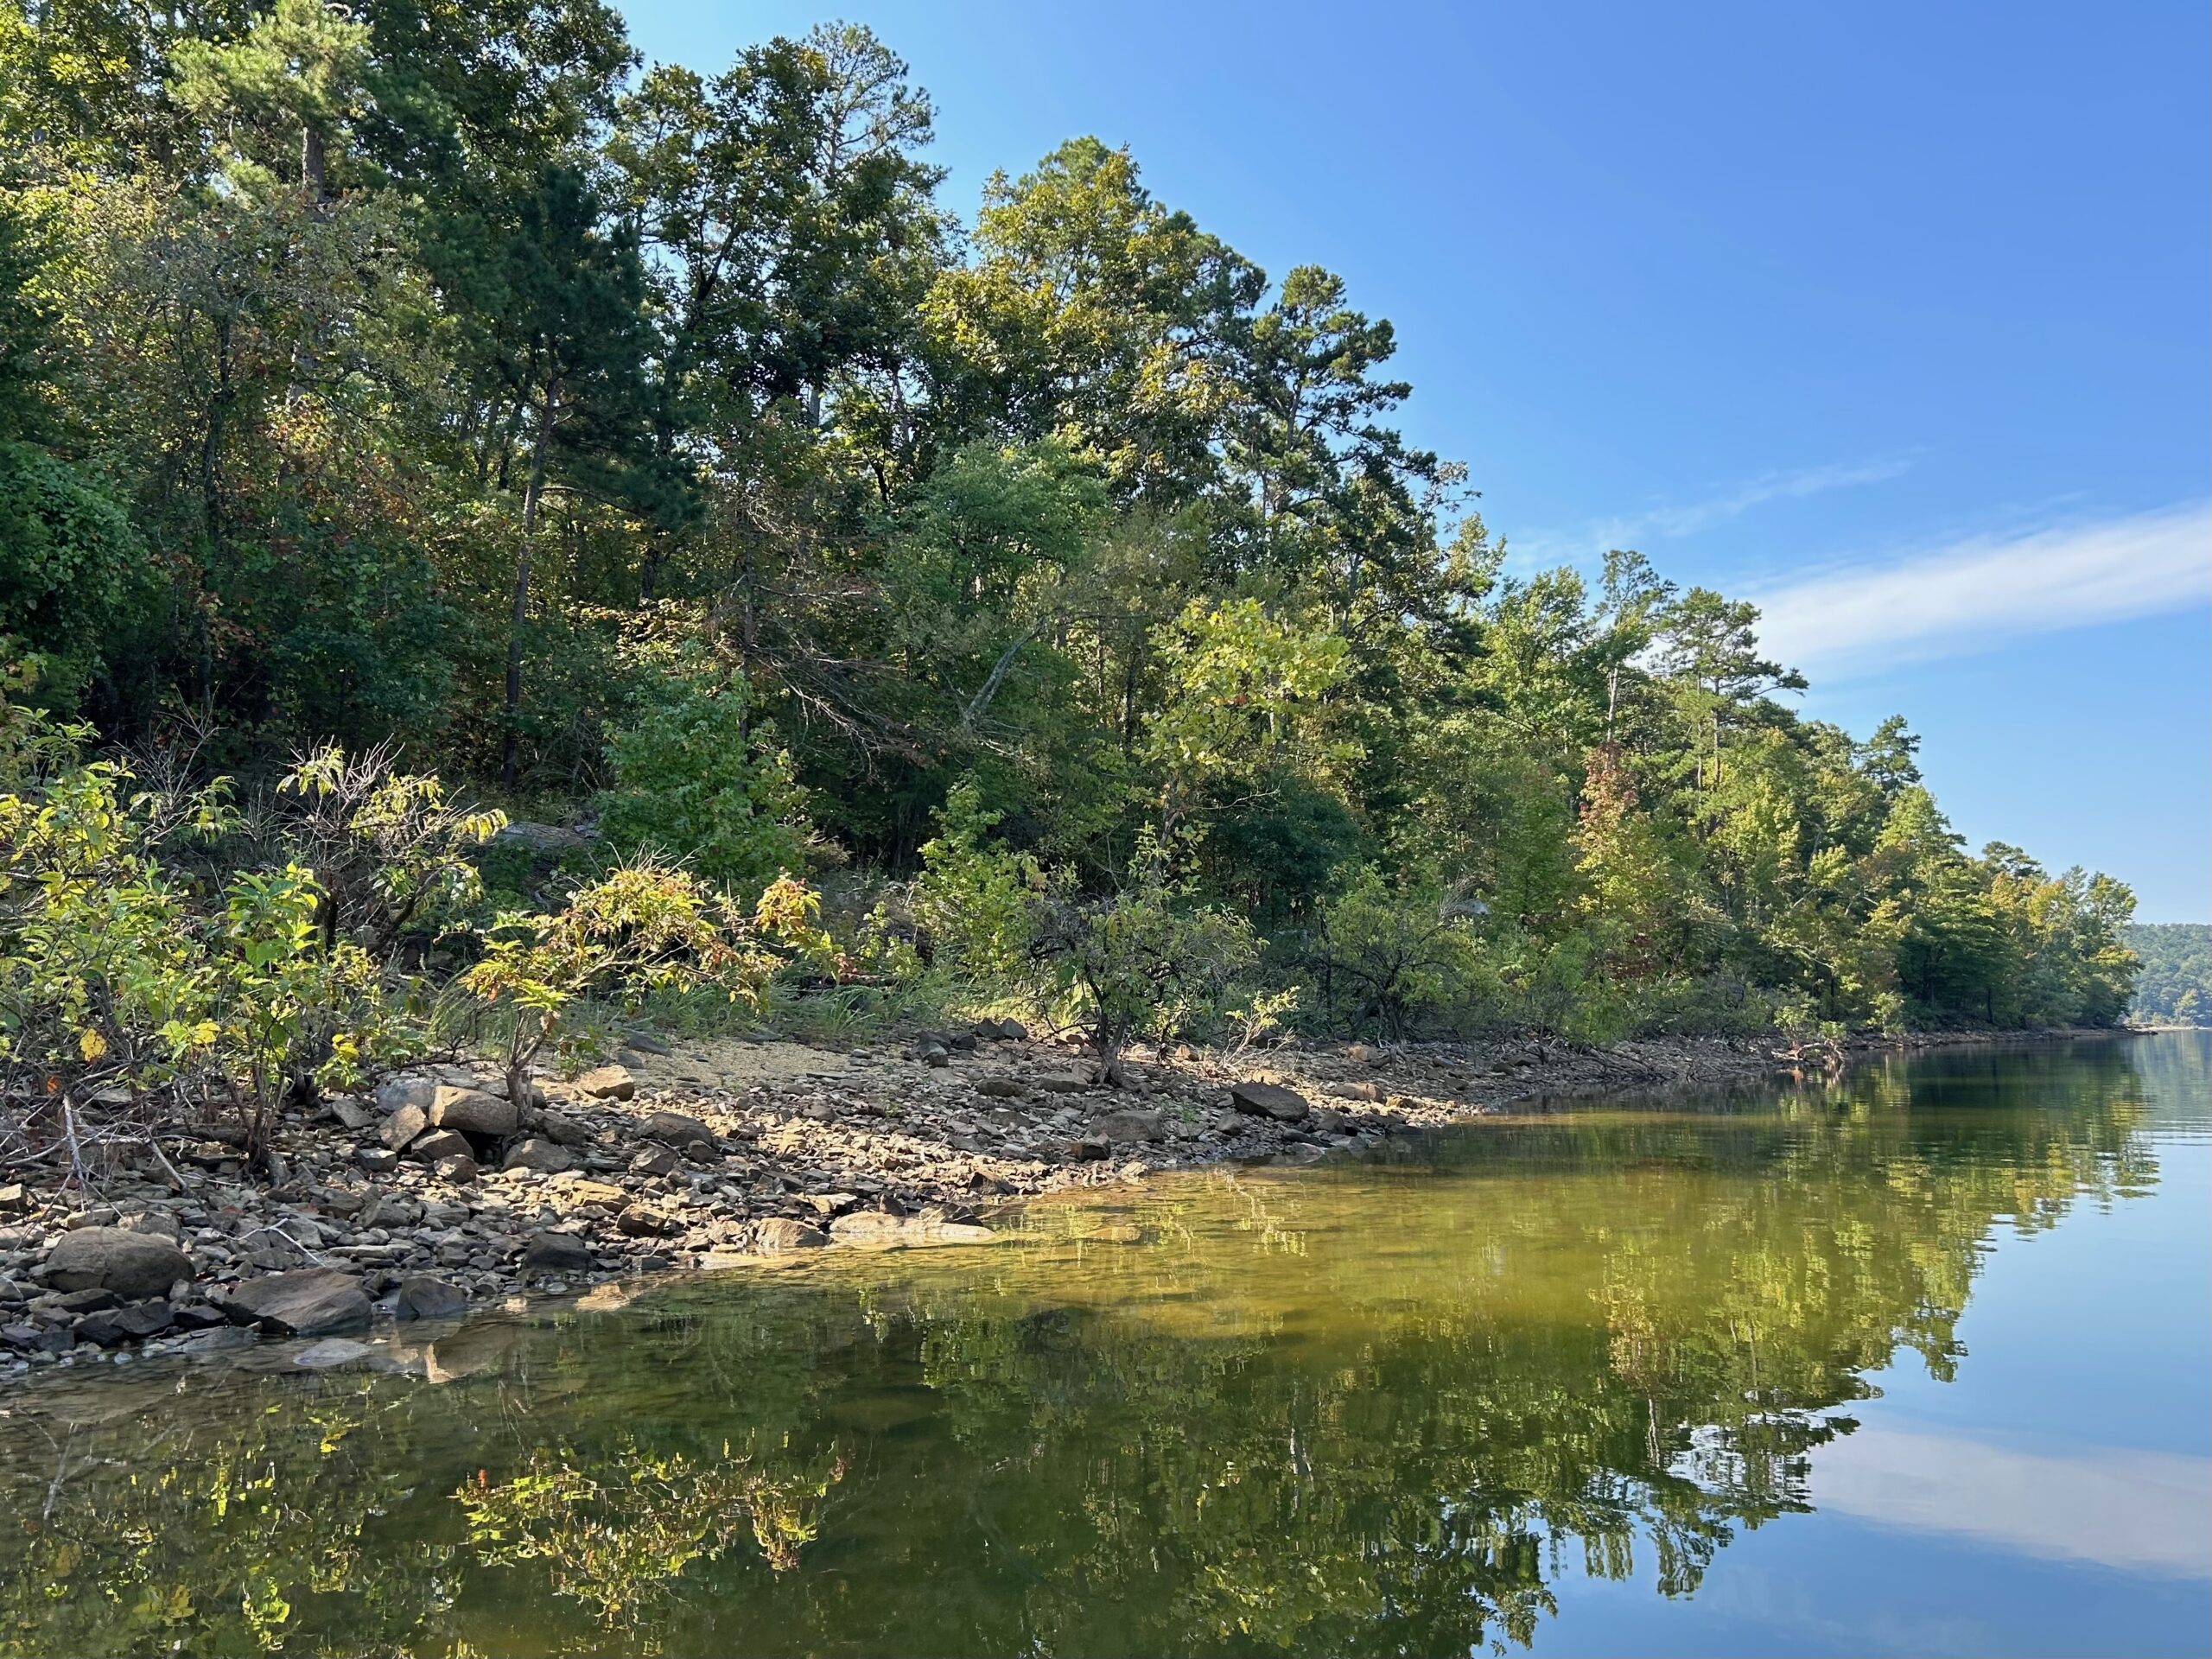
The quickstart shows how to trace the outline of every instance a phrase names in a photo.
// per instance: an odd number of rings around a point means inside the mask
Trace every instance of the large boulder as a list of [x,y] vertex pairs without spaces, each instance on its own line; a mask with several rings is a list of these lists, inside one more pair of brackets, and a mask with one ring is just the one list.
[[823,1247],[829,1243],[829,1235],[819,1229],[791,1217],[772,1217],[759,1222],[753,1230],[753,1242],[755,1249],[765,1254],[779,1254],[795,1249]]
[[588,1144],[593,1138],[592,1133],[583,1123],[557,1110],[545,1108],[538,1112],[535,1126],[543,1137],[565,1147],[573,1147]]
[[392,1306],[395,1317],[402,1320],[454,1319],[465,1315],[470,1304],[467,1292],[448,1282],[427,1274],[411,1274],[402,1278],[394,1294]]
[[129,1301],[163,1296],[178,1280],[191,1280],[194,1273],[188,1257],[173,1241],[151,1234],[118,1227],[86,1227],[63,1234],[47,1261],[47,1281],[59,1291],[104,1288]]
[[357,1328],[369,1322],[371,1302],[358,1280],[334,1269],[309,1268],[256,1278],[237,1287],[224,1301],[231,1320],[278,1335],[311,1336]]
[[514,1102],[479,1090],[445,1085],[437,1088],[428,1114],[432,1128],[451,1130],[466,1135],[490,1138],[512,1134],[519,1125],[519,1109]]
[[435,1077],[416,1074],[388,1077],[377,1088],[374,1097],[378,1107],[388,1115],[407,1107],[416,1107],[427,1112],[441,1085]]
[[565,1147],[549,1139],[530,1137],[518,1142],[509,1148],[502,1161],[502,1168],[507,1170],[529,1170],[546,1173],[562,1173],[575,1168],[576,1157]]
[[680,1147],[696,1143],[712,1146],[717,1141],[714,1132],[702,1122],[685,1115],[666,1110],[656,1110],[646,1118],[641,1128],[649,1138]]
[[474,1145],[467,1137],[456,1131],[443,1129],[434,1129],[427,1132],[414,1142],[409,1154],[418,1160],[434,1165],[441,1160],[457,1155],[473,1155]]
[[379,1132],[379,1138],[386,1148],[396,1153],[404,1149],[429,1128],[428,1109],[425,1105],[410,1103],[398,1107],[385,1121]]
[[618,1065],[606,1065],[589,1070],[575,1079],[575,1086],[585,1095],[593,1098],[626,1101],[633,1097],[636,1091],[636,1081],[626,1067]]
[[1231,1086],[1230,1097],[1235,1109],[1248,1115],[1265,1116],[1282,1122],[1297,1122],[1306,1117],[1311,1109],[1305,1098],[1295,1091],[1281,1085],[1262,1082],[1240,1082]]
[[594,1258],[588,1241],[572,1233],[550,1230],[536,1233],[526,1242],[520,1262],[524,1272],[542,1274],[578,1274],[591,1271]]
[[1097,1120],[1092,1132],[1114,1144],[1163,1141],[1166,1137],[1161,1114],[1154,1110],[1125,1109],[1108,1114]]

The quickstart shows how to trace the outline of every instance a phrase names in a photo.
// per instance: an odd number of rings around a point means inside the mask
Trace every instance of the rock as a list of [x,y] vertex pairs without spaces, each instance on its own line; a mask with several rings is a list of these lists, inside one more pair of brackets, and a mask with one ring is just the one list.
[[374,1098],[377,1106],[386,1114],[395,1113],[409,1107],[417,1108],[426,1114],[440,1086],[437,1078],[419,1075],[388,1077],[375,1090]]
[[593,1265],[593,1254],[587,1241],[573,1233],[549,1230],[533,1234],[525,1243],[520,1263],[525,1272],[544,1274],[589,1272]]
[[519,1109],[516,1103],[478,1090],[443,1085],[437,1089],[429,1112],[429,1120],[433,1128],[487,1138],[512,1135],[519,1126]]
[[1386,1098],[1386,1092],[1382,1086],[1372,1081],[1363,1081],[1334,1084],[1331,1092],[1338,1097],[1370,1103],[1380,1103]]
[[627,1237],[656,1237],[667,1230],[667,1218],[648,1206],[633,1204],[624,1209],[616,1219],[617,1229]]
[[591,1069],[575,1079],[575,1087],[591,1098],[627,1101],[634,1097],[636,1090],[635,1079],[626,1067],[618,1065],[607,1065]]
[[557,1189],[576,1205],[596,1205],[618,1208],[629,1201],[629,1194],[620,1186],[607,1183],[585,1179],[563,1179]]
[[429,1128],[428,1110],[424,1106],[410,1103],[402,1106],[393,1112],[382,1127],[378,1137],[385,1147],[396,1153],[404,1149]]
[[592,1139],[592,1133],[583,1123],[556,1110],[547,1109],[539,1110],[536,1126],[542,1135],[562,1147],[575,1147],[588,1144]]
[[1166,1138],[1161,1115],[1155,1111],[1129,1109],[1110,1113],[1099,1119],[1093,1126],[1094,1134],[1114,1144],[1162,1141]]
[[372,1351],[367,1344],[344,1338],[327,1338],[313,1344],[293,1357],[292,1363],[301,1370],[319,1370],[357,1363],[367,1359]]
[[264,1228],[241,1243],[238,1258],[245,1264],[260,1271],[278,1271],[305,1266],[308,1261],[308,1253],[300,1244],[280,1232]]
[[23,1211],[29,1207],[29,1198],[25,1185],[20,1181],[0,1185],[0,1212],[13,1212]]
[[50,1311],[58,1314],[70,1316],[94,1313],[119,1306],[122,1300],[113,1292],[101,1287],[39,1298],[35,1304],[35,1311]]
[[509,1170],[522,1169],[548,1173],[562,1173],[575,1166],[576,1160],[574,1154],[549,1139],[532,1137],[518,1141],[508,1150],[502,1161],[502,1168]]
[[922,1051],[920,1058],[925,1065],[933,1069],[944,1069],[950,1064],[949,1052],[942,1046],[932,1045]]
[[103,1288],[130,1300],[163,1295],[178,1279],[190,1280],[194,1271],[188,1258],[171,1240],[118,1227],[88,1227],[67,1233],[56,1243],[46,1263],[48,1283],[62,1291]]
[[1058,1094],[1084,1092],[1093,1086],[1092,1080],[1088,1075],[1071,1073],[1046,1073],[1033,1078],[1033,1086],[1042,1092]]
[[69,1328],[60,1325],[23,1322],[0,1326],[0,1344],[15,1351],[27,1353],[62,1353],[73,1345],[75,1339]]
[[357,1279],[331,1268],[308,1268],[253,1279],[234,1288],[223,1303],[232,1321],[281,1335],[309,1336],[359,1327],[369,1322],[371,1302]]
[[105,1347],[154,1337],[170,1329],[174,1316],[168,1301],[157,1300],[117,1310],[90,1314],[77,1321],[74,1332],[79,1340],[92,1341]]
[[1025,1026],[1018,1020],[1010,1018],[984,1022],[993,1028],[984,1033],[1000,1040],[1013,1041],[1022,1041],[1027,1039],[1029,1034]]
[[130,1230],[166,1238],[182,1246],[182,1229],[174,1216],[160,1211],[143,1211],[122,1217],[119,1224]]
[[1353,1043],[1345,1049],[1346,1058],[1356,1063],[1364,1064],[1372,1060],[1376,1056],[1376,1052],[1369,1045],[1363,1043]]
[[469,1298],[466,1291],[450,1283],[427,1274],[415,1274],[402,1277],[393,1298],[393,1315],[401,1320],[454,1319],[463,1316],[468,1310]]
[[674,1111],[655,1110],[645,1121],[641,1128],[648,1137],[679,1147],[696,1143],[714,1144],[716,1138],[712,1130],[697,1119]]
[[388,1173],[397,1166],[399,1160],[397,1152],[382,1147],[364,1147],[356,1149],[353,1160],[360,1169],[368,1173]]
[[1240,1082],[1231,1086],[1230,1099],[1236,1110],[1249,1115],[1266,1116],[1279,1122],[1296,1122],[1308,1116],[1311,1109],[1304,1097],[1294,1091],[1281,1085],[1260,1082]]
[[452,1186],[467,1186],[472,1184],[481,1172],[477,1168],[475,1157],[466,1152],[451,1152],[430,1166],[430,1173]]
[[328,1103],[333,1114],[346,1129],[357,1132],[368,1128],[378,1122],[378,1114],[370,1108],[348,1096],[336,1096]]
[[448,1129],[435,1129],[424,1134],[410,1149],[410,1155],[420,1161],[434,1164],[444,1158],[458,1155],[473,1155],[473,1144],[461,1133]]
[[493,845],[517,849],[536,857],[554,858],[589,847],[592,838],[575,829],[524,821],[510,821],[493,836]]
[[1102,1136],[1086,1136],[1070,1141],[1067,1146],[1066,1157],[1071,1161],[1085,1161],[1103,1160],[1110,1155],[1110,1144]]
[[228,1320],[221,1309],[202,1303],[184,1306],[173,1306],[172,1328],[184,1332],[194,1332],[227,1325]]
[[758,1223],[753,1234],[754,1248],[760,1252],[772,1255],[801,1249],[818,1248],[830,1243],[830,1235],[820,1229],[791,1217],[772,1217]]
[[663,1177],[674,1173],[679,1166],[679,1162],[674,1154],[664,1147],[640,1152],[632,1160],[629,1166],[632,1173],[650,1178]]
[[1027,1092],[1023,1084],[1014,1077],[1003,1076],[989,1076],[977,1080],[975,1086],[977,1093],[988,1097],[1011,1099],[1022,1097]]
[[990,1243],[997,1236],[988,1228],[951,1222],[932,1216],[896,1217],[876,1211],[857,1211],[839,1217],[830,1224],[830,1236],[833,1242],[868,1249],[886,1249],[956,1244]]

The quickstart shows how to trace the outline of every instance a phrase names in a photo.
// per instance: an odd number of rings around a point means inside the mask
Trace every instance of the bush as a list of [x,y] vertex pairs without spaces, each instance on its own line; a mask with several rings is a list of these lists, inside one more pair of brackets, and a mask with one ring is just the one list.
[[484,957],[461,979],[461,988],[484,1005],[512,1010],[504,1062],[512,1098],[524,1100],[532,1063],[549,1046],[560,1052],[582,1034],[571,1013],[585,999],[606,1000],[632,1011],[652,994],[712,987],[757,1007],[768,980],[791,960],[826,960],[833,948],[815,924],[819,903],[812,891],[786,874],[768,884],[749,914],[690,872],[649,860],[626,865],[577,891],[563,911],[550,916],[514,911],[502,914],[486,938]]
[[638,706],[607,745],[615,785],[599,798],[601,836],[623,856],[656,855],[686,862],[708,880],[750,896],[783,872],[804,864],[803,799],[786,755],[771,747],[772,729],[748,725],[749,691],[743,676],[696,644],[678,647],[654,645],[637,653],[645,671]]
[[1460,1023],[1473,1005],[1495,999],[1497,987],[1474,928],[1472,907],[1430,890],[1401,893],[1381,871],[1371,866],[1361,868],[1346,888],[1323,906],[1314,925],[1291,955],[1295,966],[1317,987],[1322,1016],[1330,1025],[1355,1033],[1370,1028],[1395,1039],[1432,1025]]
[[1214,907],[1192,905],[1190,882],[1170,879],[1148,840],[1132,863],[1130,882],[1120,891],[1101,899],[1079,899],[1065,889],[1043,904],[1032,954],[1085,1029],[1103,1075],[1113,1077],[1120,1050],[1132,1039],[1204,1033],[1229,1015],[1233,995],[1258,960],[1258,939],[1249,921]]
[[1030,967],[1039,901],[1046,884],[1039,861],[993,840],[988,834],[1004,815],[982,807],[980,790],[970,781],[953,787],[938,816],[938,834],[922,846],[923,870],[912,886],[911,901],[914,921],[933,960],[957,970],[981,988],[1019,983]]
[[354,941],[333,938],[318,924],[330,897],[302,865],[233,874],[207,902],[162,862],[164,842],[232,830],[237,822],[221,782],[185,798],[129,791],[129,768],[82,758],[83,728],[56,727],[0,703],[0,1056],[10,1095],[54,1112],[73,1138],[76,1114],[91,1095],[137,1101],[153,1096],[235,1114],[249,1159],[264,1158],[283,1106],[327,1083],[354,1080],[365,1063],[392,1043],[378,964]]

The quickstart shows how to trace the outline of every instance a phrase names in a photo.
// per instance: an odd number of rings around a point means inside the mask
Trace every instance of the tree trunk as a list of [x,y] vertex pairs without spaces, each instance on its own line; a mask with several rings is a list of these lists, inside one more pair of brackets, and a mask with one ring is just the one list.
[[505,667],[502,776],[503,787],[512,794],[518,782],[524,631],[526,626],[532,550],[547,467],[551,435],[557,418],[560,378],[557,370],[548,382],[540,423],[533,442],[530,474],[525,488]]

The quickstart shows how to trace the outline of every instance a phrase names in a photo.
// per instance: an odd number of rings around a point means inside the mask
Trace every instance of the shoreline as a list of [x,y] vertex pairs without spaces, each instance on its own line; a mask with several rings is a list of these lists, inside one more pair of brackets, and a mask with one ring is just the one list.
[[[352,1363],[368,1352],[353,1336],[415,1319],[450,1320],[531,1295],[566,1296],[642,1276],[741,1267],[825,1249],[886,1249],[986,1241],[985,1217],[1034,1197],[1230,1163],[1294,1162],[1549,1102],[1669,1093],[1826,1071],[1767,1047],[1699,1039],[1632,1041],[1584,1051],[1530,1042],[1294,1045],[1253,1052],[1131,1049],[1122,1087],[1094,1082],[1086,1053],[985,1023],[974,1033],[939,1033],[909,1045],[824,1050],[782,1042],[677,1042],[637,1032],[616,1064],[533,1085],[537,1099],[517,1106],[483,1067],[429,1065],[385,1077],[372,1094],[332,1097],[283,1132],[276,1179],[251,1178],[219,1126],[166,1136],[159,1156],[118,1138],[91,1192],[63,1188],[67,1165],[12,1169],[0,1189],[0,1385],[64,1367],[236,1350],[263,1336],[321,1339],[295,1357],[303,1370]],[[2136,1034],[2119,1029],[1921,1033],[1847,1042],[1844,1063],[1936,1048],[2022,1046]]]

